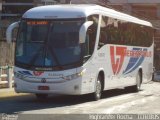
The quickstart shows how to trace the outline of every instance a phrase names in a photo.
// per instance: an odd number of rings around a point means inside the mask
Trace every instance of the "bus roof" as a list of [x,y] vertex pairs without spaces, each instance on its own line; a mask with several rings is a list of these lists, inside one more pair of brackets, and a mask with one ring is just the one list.
[[144,25],[152,27],[152,25],[151,23],[140,19],[127,14],[122,13],[112,9],[108,8],[93,4],[69,4],[65,5],[51,5],[36,7],[29,10],[22,16],[22,18],[37,19],[57,19],[74,18],[85,18],[90,15],[96,14],[100,14],[117,19],[123,20],[125,21],[129,21],[135,23]]

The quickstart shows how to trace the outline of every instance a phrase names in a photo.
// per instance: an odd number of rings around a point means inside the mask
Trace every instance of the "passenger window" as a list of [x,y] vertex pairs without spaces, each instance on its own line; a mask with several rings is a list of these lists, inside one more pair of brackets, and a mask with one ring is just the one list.
[[101,26],[100,33],[98,45],[98,49],[99,49],[106,44],[107,44],[108,38],[109,38],[107,28],[108,17],[103,17],[102,15]]
[[91,55],[93,54],[96,40],[97,31],[99,18],[99,15],[92,15],[88,17],[88,21],[93,21],[93,25],[91,25],[88,29],[87,34],[86,38],[87,36],[86,40],[87,38],[86,42],[88,39],[88,54]]

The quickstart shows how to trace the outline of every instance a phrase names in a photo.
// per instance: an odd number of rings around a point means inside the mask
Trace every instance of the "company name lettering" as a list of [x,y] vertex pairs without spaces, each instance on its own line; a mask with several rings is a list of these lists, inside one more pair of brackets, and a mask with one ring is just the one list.
[[133,50],[125,50],[125,56],[132,57],[142,57],[140,56],[147,57],[151,57],[152,56],[152,52],[151,51],[147,51]]

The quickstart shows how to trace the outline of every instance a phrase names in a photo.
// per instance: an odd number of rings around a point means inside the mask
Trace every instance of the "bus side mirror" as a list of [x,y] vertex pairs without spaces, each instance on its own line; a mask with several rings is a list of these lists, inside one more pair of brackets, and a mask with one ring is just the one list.
[[6,31],[6,38],[8,43],[11,43],[12,41],[12,35],[13,29],[16,29],[14,28],[19,27],[19,22],[15,22],[10,25],[9,26]]
[[88,21],[84,23],[81,27],[79,33],[79,43],[85,43],[87,30],[89,26],[91,26],[93,23],[93,21]]

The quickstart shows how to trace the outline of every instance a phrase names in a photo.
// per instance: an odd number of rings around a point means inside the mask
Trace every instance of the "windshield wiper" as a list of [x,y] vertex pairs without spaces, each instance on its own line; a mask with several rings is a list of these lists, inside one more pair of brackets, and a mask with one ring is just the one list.
[[[48,50],[51,54],[53,60],[54,59],[57,65],[55,66],[58,67],[61,69],[63,69],[62,65],[60,64],[56,55],[54,51],[54,50],[55,49],[50,47],[52,46],[48,45]],[[46,46],[46,48],[47,48],[47,47]]]

